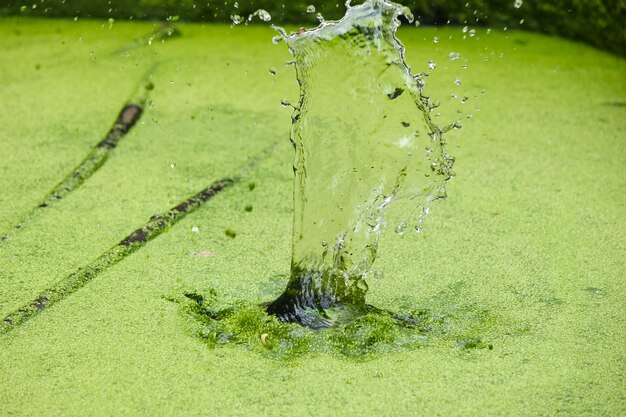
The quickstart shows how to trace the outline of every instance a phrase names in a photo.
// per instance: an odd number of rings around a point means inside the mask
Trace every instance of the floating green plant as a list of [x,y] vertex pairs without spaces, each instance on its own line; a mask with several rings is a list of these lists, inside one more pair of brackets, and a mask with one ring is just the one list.
[[412,311],[398,314],[370,307],[364,314],[352,315],[350,319],[337,324],[327,329],[315,330],[293,323],[281,322],[276,316],[266,314],[265,306],[245,301],[230,303],[223,302],[214,290],[202,292],[190,292],[167,298],[179,304],[183,312],[193,318],[193,332],[212,348],[237,345],[277,358],[290,359],[300,357],[307,354],[332,353],[356,359],[370,358],[380,354],[418,348],[427,345],[435,335],[445,334],[449,322],[446,316],[426,310]]

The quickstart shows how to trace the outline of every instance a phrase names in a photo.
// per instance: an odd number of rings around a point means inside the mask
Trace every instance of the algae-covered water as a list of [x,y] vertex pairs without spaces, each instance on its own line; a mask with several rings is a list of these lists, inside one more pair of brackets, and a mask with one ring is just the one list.
[[[280,296],[290,275],[292,215],[293,149],[288,141],[291,113],[279,103],[286,98],[297,104],[299,93],[292,67],[279,65],[292,59],[284,46],[271,45],[272,29],[182,24],[176,40],[135,47],[154,27],[149,23],[4,19],[0,21],[0,107],[0,225],[14,225],[105,136],[116,116],[154,61],[159,61],[145,114],[103,166],[90,179],[0,247],[0,313],[4,317],[64,277],[99,256],[153,216],[167,210],[214,181],[234,173],[278,140],[272,155],[255,165],[245,180],[223,192],[170,229],[63,300],[0,337],[0,415],[253,415],[621,415],[626,412],[624,298],[624,148],[626,88],[624,60],[572,42],[525,33],[477,30],[475,37],[463,39],[462,28],[401,28],[397,34],[406,46],[406,60],[417,73],[437,64],[426,82],[427,93],[442,101],[440,120],[447,121],[445,98],[474,115],[446,137],[457,175],[447,186],[448,199],[424,219],[423,233],[387,234],[381,238],[376,266],[386,274],[369,282],[368,303],[395,313],[417,309],[445,319],[445,326],[413,349],[354,358],[338,349],[311,352],[287,359],[266,354],[261,328],[257,345],[230,345],[212,350],[194,331],[195,321],[170,300],[185,293],[217,294],[226,306],[243,299],[256,306]],[[450,60],[450,52],[460,53],[460,59]]]

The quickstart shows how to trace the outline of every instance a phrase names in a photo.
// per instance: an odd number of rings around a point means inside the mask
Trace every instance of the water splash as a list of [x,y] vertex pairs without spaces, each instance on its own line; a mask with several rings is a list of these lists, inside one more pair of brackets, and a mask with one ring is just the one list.
[[[267,315],[261,306],[242,301],[232,304],[223,302],[215,290],[194,291],[166,296],[167,300],[177,303],[184,314],[193,318],[190,329],[212,349],[232,345],[255,351],[274,359],[290,360],[317,354],[338,354],[343,357],[361,361],[375,358],[379,355],[419,348],[427,346],[436,338],[449,338],[451,330],[454,330],[453,322],[447,315],[425,310],[410,311],[396,314],[380,311],[375,313],[362,315],[348,323],[344,323],[325,332],[316,332],[291,323],[281,323],[275,317]],[[459,340],[455,334],[451,340]],[[191,254],[195,256],[207,256],[199,254]]]
[[268,22],[271,21],[271,16],[266,10],[262,9],[258,9],[253,13],[249,15],[248,20],[250,22],[256,17],[257,17],[264,22]]
[[[230,15],[230,19],[235,26],[243,23],[247,25],[247,24],[252,22],[257,18],[263,22],[270,22],[272,19],[270,13],[263,9],[259,9],[248,15],[247,19],[245,19],[240,15],[235,13]],[[235,2],[235,8],[238,8],[238,4]]]
[[338,22],[324,21],[315,29],[287,35],[280,27],[278,40],[285,41],[294,57],[301,98],[294,111],[291,138],[296,149],[294,199],[295,206],[291,279],[283,295],[269,305],[267,311],[283,321],[295,322],[312,327],[325,327],[367,311],[365,296],[368,289],[367,280],[377,255],[379,239],[389,222],[393,222],[395,230],[402,234],[409,225],[418,231],[431,203],[445,197],[445,185],[452,175],[453,158],[446,152],[443,134],[458,124],[441,128],[433,123],[429,113],[436,105],[423,94],[424,83],[419,75],[414,76],[404,59],[404,47],[396,37],[400,15],[412,22],[410,11],[403,6],[384,0],[369,0],[353,7],[347,2],[347,14]]

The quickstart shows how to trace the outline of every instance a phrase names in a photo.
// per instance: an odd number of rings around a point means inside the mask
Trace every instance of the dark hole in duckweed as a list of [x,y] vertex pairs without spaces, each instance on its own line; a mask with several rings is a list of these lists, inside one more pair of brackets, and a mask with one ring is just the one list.
[[37,309],[41,310],[45,309],[47,301],[48,301],[48,297],[44,296],[42,296],[35,300],[35,305]]
[[103,140],[98,145],[98,147],[108,149],[110,150],[116,148],[119,142],[132,127],[134,126],[141,116],[143,112],[143,108],[141,106],[134,104],[128,104],[121,111],[114,126]]
[[405,90],[401,88],[396,88],[392,93],[388,94],[388,97],[392,100],[396,99],[397,98],[403,94]]
[[[142,106],[131,104],[124,107],[119,116],[118,123],[122,125],[124,130],[127,131],[138,121],[143,111]],[[151,90],[149,89],[146,87],[147,90]]]
[[130,247],[133,243],[146,242],[147,240],[147,234],[142,229],[138,229],[122,241],[119,244],[128,247]]

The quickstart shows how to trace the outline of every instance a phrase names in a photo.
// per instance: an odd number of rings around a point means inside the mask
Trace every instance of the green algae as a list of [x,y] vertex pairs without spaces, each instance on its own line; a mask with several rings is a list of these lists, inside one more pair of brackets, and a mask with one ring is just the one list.
[[[295,361],[275,360],[264,351],[237,346],[208,349],[206,343],[188,331],[194,320],[180,314],[179,306],[162,298],[164,294],[181,294],[193,288],[216,288],[224,305],[243,299],[254,306],[279,295],[290,259],[292,150],[288,142],[289,115],[278,104],[285,94],[298,97],[292,74],[282,69],[273,79],[258,72],[290,58],[268,42],[272,31],[249,27],[239,32],[220,26],[182,25],[183,36],[170,46],[158,44],[113,62],[89,58],[90,45],[102,56],[152,29],[150,24],[117,22],[111,32],[96,21],[75,22],[1,20],[2,51],[0,96],[14,100],[1,112],[5,128],[0,131],[0,223],[11,222],[46,192],[51,178],[61,178],[99,138],[88,135],[108,124],[145,67],[133,65],[158,57],[176,59],[160,68],[144,125],[88,183],[0,251],[0,308],[4,313],[31,299],[45,287],[101,253],[138,225],[245,162],[246,157],[279,137],[286,143],[254,171],[254,193],[241,186],[202,208],[65,300],[0,338],[0,369],[2,414],[14,415],[134,415],[424,415],[625,415],[623,346],[624,342],[623,215],[624,107],[603,104],[625,102],[624,61],[579,44],[532,34],[492,31],[463,41],[460,29],[401,29],[410,64],[419,71],[431,58],[440,64],[428,79],[428,89],[471,96],[467,104],[475,114],[453,138],[457,177],[449,186],[449,199],[427,220],[423,236],[388,237],[377,262],[386,275],[371,282],[370,303],[392,311],[419,309],[444,313],[456,327],[451,337],[433,337],[429,346],[356,361],[338,352],[304,355]],[[446,59],[449,51],[460,51],[469,63],[466,71]],[[456,344],[476,337],[495,348],[463,349]],[[85,114],[75,130],[64,129],[77,114]],[[223,235],[228,226],[239,233],[235,240]],[[32,111],[41,116],[29,124],[22,123]],[[200,258],[189,254],[207,250],[215,255]],[[247,203],[254,206],[253,214],[241,210]],[[461,73],[462,86],[452,83]],[[441,40],[433,51],[433,36]],[[128,77],[119,77],[122,65]]]
[[46,289],[32,301],[24,305],[5,317],[0,323],[0,334],[6,333],[30,319],[37,314],[71,295],[109,268],[115,265],[156,237],[165,232],[187,215],[197,209],[224,189],[233,185],[235,181],[231,179],[223,179],[212,184],[197,194],[186,200],[162,215],[155,215],[151,217],[148,223],[131,233],[119,243],[103,253],[96,259],[59,281],[53,286]]
[[188,292],[166,298],[181,305],[181,311],[193,319],[192,332],[211,348],[234,346],[240,346],[247,350],[254,350],[272,358],[290,360],[313,354],[337,354],[357,360],[373,359],[381,355],[424,347],[428,345],[431,338],[449,333],[449,324],[445,315],[430,312],[426,310],[393,313],[370,307],[368,313],[350,316],[350,320],[344,322],[338,321],[335,326],[321,330],[313,330],[294,323],[286,323],[279,321],[277,317],[267,314],[265,305],[260,305],[241,300],[231,304],[223,302],[214,289],[202,292]]
[[[155,87],[142,120],[104,166],[68,198],[53,207],[3,248],[1,273],[6,280],[0,293],[0,310],[4,317],[62,278],[96,258],[155,213],[161,213],[217,179],[233,173],[271,142],[256,137],[267,138],[280,127],[281,122],[268,116],[268,106],[250,108],[242,97],[248,86],[230,89],[230,97],[224,93],[223,86],[240,81],[241,74],[224,71],[230,46],[226,43],[208,51],[215,60],[208,65],[214,76],[207,83],[194,82],[194,89],[187,87],[187,82],[201,77],[204,61],[177,61],[187,55],[194,56],[196,44],[158,43],[131,51],[128,56],[111,56],[110,52],[134,38],[150,31],[152,24],[116,24],[113,29],[102,29],[97,24],[51,21],[43,25],[8,21],[0,27],[12,34],[13,26],[19,26],[37,42],[23,45],[26,36],[10,37],[3,45],[8,62],[15,60],[19,65],[3,67],[2,95],[13,98],[13,104],[5,108],[4,117],[12,121],[0,134],[2,206],[0,221],[2,230],[14,224],[49,191],[51,185],[79,163],[101,137],[103,128],[110,126],[111,119],[145,71],[156,60],[162,63],[153,80]],[[19,75],[32,62],[41,62],[46,69],[43,75]],[[19,264],[29,270],[16,279],[7,278]],[[190,125],[187,118],[192,111],[203,120]],[[90,48],[107,59],[90,59]],[[36,263],[22,250],[29,247],[27,253],[38,254]],[[29,120],[32,114],[40,115],[25,125],[18,120]],[[186,72],[179,73],[180,62],[186,62]],[[68,97],[63,106],[58,106],[58,97]],[[179,103],[179,94],[185,95],[184,106]],[[248,131],[254,127],[257,136],[250,136]],[[26,92],[13,97],[14,89]],[[85,32],[86,25],[95,28],[92,32]],[[226,137],[229,146],[222,146]]]
[[117,147],[120,141],[139,120],[144,110],[145,105],[148,100],[148,92],[154,89],[154,84],[149,80],[156,67],[154,64],[144,75],[136,90],[127,101],[109,132],[70,173],[66,176],[42,199],[38,205],[27,213],[18,224],[8,230],[0,231],[0,243],[4,242],[11,234],[15,233],[43,209],[48,208],[67,196],[78,188],[106,163],[113,149]]

